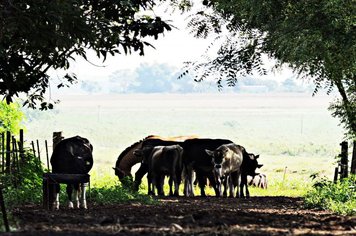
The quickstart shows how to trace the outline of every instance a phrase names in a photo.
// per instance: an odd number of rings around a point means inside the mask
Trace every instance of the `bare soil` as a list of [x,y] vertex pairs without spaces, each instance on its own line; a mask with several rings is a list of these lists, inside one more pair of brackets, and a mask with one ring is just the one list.
[[279,197],[253,197],[249,199],[220,198],[212,197],[203,198],[199,197],[190,198],[182,197],[174,198],[164,197],[159,199],[159,204],[151,205],[146,205],[135,203],[130,203],[111,205],[94,205],[89,203],[90,210],[78,209],[61,209],[57,211],[47,211],[38,206],[29,205],[17,209],[14,214],[18,221],[19,231],[6,234],[9,235],[129,235],[147,234],[152,235],[356,235],[356,217],[341,216],[333,214],[327,211],[305,209],[301,198]]

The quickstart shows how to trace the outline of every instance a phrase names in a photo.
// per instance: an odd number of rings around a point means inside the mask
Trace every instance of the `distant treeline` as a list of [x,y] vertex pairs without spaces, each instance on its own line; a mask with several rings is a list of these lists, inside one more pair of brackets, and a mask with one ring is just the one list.
[[[83,81],[80,85],[80,90],[87,93],[166,93],[184,93],[207,92],[219,92],[218,88],[214,79],[209,80],[207,79],[201,82],[196,82],[189,74],[178,80],[181,71],[167,64],[143,64],[142,66],[134,70],[121,70],[116,71],[107,79],[95,81]],[[273,79],[273,75],[271,75],[271,79],[264,79],[249,77],[242,77],[238,79],[238,82],[235,86],[231,87],[224,85],[222,91],[232,92],[251,93],[280,92],[308,92],[314,89],[313,85],[303,85],[296,78],[286,78],[280,82]]]

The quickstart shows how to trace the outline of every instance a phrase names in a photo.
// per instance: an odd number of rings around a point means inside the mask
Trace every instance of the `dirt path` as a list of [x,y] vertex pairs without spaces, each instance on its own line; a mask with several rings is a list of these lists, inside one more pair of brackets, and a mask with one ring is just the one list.
[[15,215],[19,220],[20,231],[9,235],[87,235],[135,235],[139,234],[162,235],[293,235],[356,235],[356,217],[348,217],[338,216],[325,211],[311,210],[304,210],[301,199],[284,197],[253,197],[249,199],[241,199],[219,198],[212,197],[204,198],[197,197],[193,198],[171,198],[165,197],[160,200],[160,204],[154,205],[128,204],[96,206],[91,205],[89,210],[71,210],[65,209],[49,212],[34,206],[29,206],[16,210]]

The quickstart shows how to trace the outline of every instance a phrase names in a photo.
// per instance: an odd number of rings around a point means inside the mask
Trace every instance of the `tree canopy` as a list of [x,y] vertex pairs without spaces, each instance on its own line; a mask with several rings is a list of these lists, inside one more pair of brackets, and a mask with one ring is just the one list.
[[238,74],[250,74],[257,71],[261,74],[266,73],[263,63],[263,56],[276,59],[277,67],[286,64],[297,72],[301,77],[313,80],[316,93],[321,87],[326,87],[330,91],[335,87],[342,98],[331,105],[334,116],[338,116],[351,137],[356,138],[356,43],[355,39],[356,35],[355,29],[356,21],[356,3],[352,0],[308,0],[304,1],[282,0],[235,0],[231,1],[223,0],[203,0],[204,8],[193,14],[189,25],[197,37],[206,37],[212,33],[221,38],[222,32],[227,36],[217,53],[216,57],[203,62],[191,62],[187,64],[187,72],[195,73],[198,81],[210,76],[216,76],[218,86],[221,86],[221,81],[225,80],[233,87],[237,81]]
[[[71,0],[65,1],[55,0],[51,1],[33,0],[21,0],[15,1],[5,0],[0,3],[0,93],[9,103],[15,97],[22,93],[28,95],[25,104],[32,108],[39,107],[43,109],[54,107],[52,102],[45,99],[44,95],[49,86],[50,80],[48,73],[50,69],[56,70],[60,69],[67,70],[75,56],[86,58],[86,53],[88,49],[95,51],[98,57],[105,60],[108,54],[129,53],[137,51],[140,55],[144,55],[144,47],[153,46],[144,40],[145,37],[151,36],[157,39],[159,35],[172,28],[158,16],[150,16],[139,13],[154,6],[154,0],[129,0],[121,1],[101,0]],[[68,86],[76,81],[76,75],[67,73],[62,79],[58,87]]]

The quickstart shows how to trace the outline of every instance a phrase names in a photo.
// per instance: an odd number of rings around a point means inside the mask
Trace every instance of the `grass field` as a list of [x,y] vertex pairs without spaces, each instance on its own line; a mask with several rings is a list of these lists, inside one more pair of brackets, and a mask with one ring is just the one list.
[[255,194],[268,195],[276,194],[273,190],[283,186],[287,189],[298,189],[296,193],[290,192],[285,195],[298,195],[308,184],[310,174],[319,173],[332,179],[335,160],[334,158],[340,151],[339,145],[343,137],[343,131],[338,125],[338,120],[332,118],[327,108],[331,98],[323,95],[313,97],[309,94],[150,94],[132,95],[75,95],[64,97],[55,110],[47,112],[27,112],[28,120],[26,124],[27,130],[26,137],[27,141],[38,139],[41,144],[42,157],[44,157],[44,139],[51,143],[53,131],[62,131],[65,137],[80,135],[89,139],[93,143],[95,163],[92,172],[95,178],[114,178],[113,167],[118,156],[125,148],[151,134],[164,136],[195,135],[202,137],[231,139],[236,143],[243,145],[250,152],[261,155],[259,162],[265,165],[260,170],[268,175],[270,190],[262,193],[255,189]]

